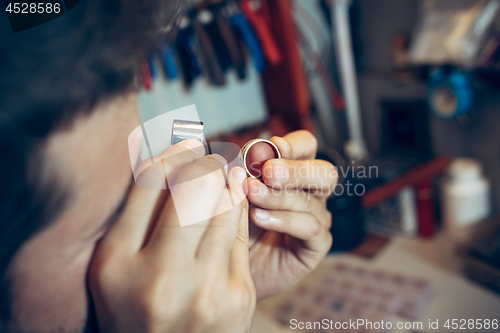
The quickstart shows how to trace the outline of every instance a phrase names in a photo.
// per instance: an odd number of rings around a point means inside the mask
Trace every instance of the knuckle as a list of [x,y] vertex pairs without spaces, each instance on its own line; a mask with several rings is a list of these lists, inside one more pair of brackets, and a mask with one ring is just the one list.
[[306,136],[306,140],[310,141],[310,143],[314,149],[315,150],[317,150],[318,143],[317,139],[314,134],[307,130],[301,130],[300,133]]
[[252,201],[252,203],[262,203],[266,202],[268,204],[272,201],[274,200],[274,195],[267,195],[265,196],[261,195],[260,188],[259,191],[260,192],[248,191],[248,199]]
[[211,292],[207,290],[202,290],[193,298],[192,303],[190,309],[190,315],[193,321],[200,325],[209,326],[217,322],[222,316],[222,310],[224,305],[219,302],[220,297],[213,297]]
[[339,177],[338,173],[338,169],[331,163],[325,161],[323,162],[327,164],[323,166],[322,167],[324,171],[319,174],[324,178],[326,182],[321,190],[326,191],[329,193],[333,192],[334,187],[337,183]]
[[145,292],[140,292],[142,293],[137,293],[135,303],[137,307],[138,313],[141,317],[145,319],[145,322],[152,323],[156,323],[161,316],[158,309],[155,305],[154,300],[149,293]]
[[296,196],[296,197],[301,199],[295,200],[296,201],[292,207],[297,207],[299,211],[304,212],[311,212],[312,207],[311,206],[311,196],[306,193],[302,193],[304,194],[299,197],[300,196]]
[[319,236],[320,235],[324,232],[324,230],[319,221],[315,218],[314,219],[314,223],[312,223],[309,229],[310,236],[315,237]]
[[250,280],[249,282],[243,283],[238,289],[233,299],[233,303],[232,308],[239,313],[252,315],[255,309],[256,305],[256,290],[254,285]]
[[167,322],[176,316],[175,309],[179,306],[172,303],[172,299],[160,297],[163,294],[160,289],[162,285],[159,280],[155,283],[150,282],[143,286],[137,286],[133,295],[134,302],[137,307],[137,312],[144,321],[144,322],[154,326]]
[[332,178],[332,183],[334,186],[337,182],[339,177],[337,168],[334,165],[330,163],[329,167],[328,168],[329,173],[328,175],[331,180]]

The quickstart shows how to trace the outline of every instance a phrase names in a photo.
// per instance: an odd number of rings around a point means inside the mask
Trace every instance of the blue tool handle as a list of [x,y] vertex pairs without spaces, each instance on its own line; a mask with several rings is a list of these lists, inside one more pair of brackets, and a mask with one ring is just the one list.
[[163,61],[165,74],[168,79],[173,80],[177,78],[178,77],[178,73],[176,64],[174,58],[173,52],[170,46],[166,45],[163,49]]
[[154,79],[156,79],[157,75],[157,72],[155,60],[155,56],[153,55],[148,58],[148,61],[150,69],[151,77]]
[[193,78],[199,77],[201,74],[201,66],[200,61],[197,56],[193,49],[193,45],[190,38],[188,31],[185,29],[179,29],[177,37],[179,42],[185,51],[185,55],[188,59],[187,58],[188,62]]
[[254,62],[257,71],[260,73],[264,71],[266,67],[266,62],[262,50],[261,46],[258,39],[249,23],[243,15],[239,13],[237,13],[228,18],[231,26],[239,33],[241,37],[244,41],[248,48]]

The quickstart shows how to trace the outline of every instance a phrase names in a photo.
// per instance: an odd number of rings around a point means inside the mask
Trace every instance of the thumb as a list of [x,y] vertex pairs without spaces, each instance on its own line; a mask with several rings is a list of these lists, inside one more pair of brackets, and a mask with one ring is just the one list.
[[[249,207],[248,199],[244,198],[243,200],[238,200],[238,205],[241,205],[241,214],[239,220],[239,224],[236,241],[235,242],[230,257],[230,270],[231,274],[240,275],[240,274],[247,278],[251,279],[250,275],[249,260],[249,231],[248,227],[249,221],[248,215]],[[245,194],[245,189],[243,188],[234,189],[234,185],[231,189],[233,193],[233,197],[240,197]],[[243,185],[247,185],[245,181]]]

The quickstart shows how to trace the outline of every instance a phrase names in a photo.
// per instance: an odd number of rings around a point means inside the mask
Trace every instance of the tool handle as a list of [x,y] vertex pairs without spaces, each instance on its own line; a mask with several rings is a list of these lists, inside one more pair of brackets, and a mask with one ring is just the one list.
[[201,66],[200,62],[196,53],[193,49],[192,43],[190,39],[189,32],[185,29],[179,29],[177,37],[178,46],[184,51],[182,52],[186,58],[186,62],[192,72],[193,79],[201,75]]
[[153,80],[151,74],[150,67],[148,61],[144,60],[143,59],[142,66],[142,71],[143,83],[145,90],[149,90],[152,89]]
[[226,84],[226,79],[223,72],[220,67],[216,56],[215,51],[209,36],[205,30],[200,22],[195,19],[192,20],[192,25],[198,40],[201,52],[203,59],[204,69],[205,69],[210,81],[217,86],[221,86]]
[[162,55],[164,68],[164,72],[166,77],[171,80],[175,80],[178,76],[177,67],[174,59],[174,55],[171,47],[167,45],[165,45],[162,50]]
[[279,65],[282,61],[282,56],[280,51],[268,25],[264,18],[259,14],[251,8],[251,4],[250,0],[243,0],[240,5],[242,11],[248,19],[256,34],[261,44],[262,49],[266,59],[272,66]]
[[229,53],[234,70],[235,69],[239,79],[244,79],[246,76],[246,65],[242,54],[238,46],[237,41],[226,18],[221,11],[217,11],[215,15],[216,22],[220,32]]
[[248,48],[254,62],[257,71],[261,73],[265,70],[266,66],[266,62],[264,56],[262,52],[261,46],[252,28],[249,23],[243,15],[238,13],[230,17],[229,20],[230,24],[233,28],[240,36],[243,40]]

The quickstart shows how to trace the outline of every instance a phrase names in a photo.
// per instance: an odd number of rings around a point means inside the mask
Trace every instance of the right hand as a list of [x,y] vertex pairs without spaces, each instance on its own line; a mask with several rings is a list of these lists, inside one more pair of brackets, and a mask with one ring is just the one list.
[[[255,307],[256,298],[254,285],[249,271],[248,204],[246,199],[229,211],[190,227],[180,227],[173,200],[169,191],[144,189],[134,184],[123,213],[97,245],[89,272],[89,283],[101,331],[121,333],[132,332],[192,333],[223,332],[238,333],[248,332]],[[178,183],[193,179],[192,175],[213,168],[214,163],[219,163],[211,156],[204,156],[200,149],[189,149],[201,145],[194,140],[187,140],[168,148],[163,155],[176,157],[164,159],[164,168],[170,181],[175,176]],[[193,191],[209,191],[214,198],[213,202],[202,209],[216,209],[216,205],[229,198],[227,194],[244,198],[243,187],[247,176],[242,168],[234,168],[228,173],[229,190],[208,180]],[[190,200],[188,190],[185,199]]]

